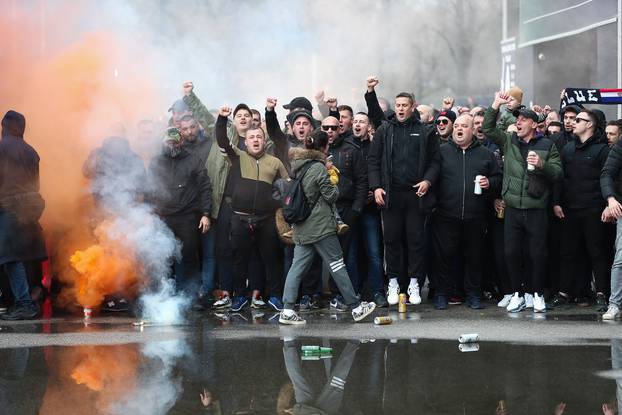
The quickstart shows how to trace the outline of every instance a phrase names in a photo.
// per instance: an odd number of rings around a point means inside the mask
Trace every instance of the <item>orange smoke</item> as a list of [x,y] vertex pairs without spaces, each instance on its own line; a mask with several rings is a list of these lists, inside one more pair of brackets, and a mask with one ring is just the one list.
[[133,393],[136,387],[138,372],[138,367],[141,362],[141,355],[137,344],[110,346],[81,346],[66,348],[54,349],[49,361],[50,371],[47,387],[39,413],[43,415],[63,413],[78,413],[82,414],[103,413],[109,413],[112,405]]
[[[120,122],[125,126],[130,142],[134,134],[134,128],[142,118],[155,118],[166,111],[165,99],[158,95],[161,87],[152,75],[155,66],[149,62],[150,50],[137,39],[122,38],[105,31],[77,33],[75,28],[93,16],[81,16],[80,4],[75,2],[57,3],[42,2],[0,2],[0,65],[2,69],[0,80],[0,117],[10,108],[25,114],[27,124],[25,138],[38,152],[41,158],[41,192],[46,202],[42,225],[51,250],[53,276],[70,286],[65,302],[78,302],[84,305],[91,304],[116,284],[130,282],[129,290],[133,290],[132,279],[124,272],[128,269],[127,256],[118,257],[119,252],[107,245],[92,250],[87,248],[95,242],[91,233],[95,212],[81,168],[89,152],[100,144],[110,133],[111,125]],[[84,272],[85,263],[109,268],[98,273]],[[69,260],[75,252],[80,271],[76,273]],[[42,22],[40,10],[45,9],[45,25]],[[98,281],[85,283],[94,274]],[[103,282],[105,276],[115,280]]]
[[64,291],[63,295],[69,295],[84,307],[96,307],[100,305],[106,295],[121,293],[127,297],[132,298],[136,295],[142,273],[131,249],[125,248],[117,241],[110,241],[106,236],[107,223],[103,223],[96,231],[100,243],[83,250],[76,251],[70,258],[71,264],[78,274],[73,281],[73,286]]

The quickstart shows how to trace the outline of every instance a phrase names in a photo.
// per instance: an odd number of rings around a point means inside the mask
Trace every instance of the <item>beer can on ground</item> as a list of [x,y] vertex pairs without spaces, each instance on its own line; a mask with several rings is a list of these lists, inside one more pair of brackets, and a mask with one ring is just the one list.
[[466,344],[459,344],[459,351],[462,352],[466,353],[467,352],[475,352],[479,351],[479,344],[477,343],[470,343]]
[[407,310],[406,305],[406,298],[407,298],[406,294],[399,294],[398,312],[401,313],[406,313]]
[[374,324],[379,325],[387,325],[392,323],[392,318],[388,316],[380,316],[374,318]]
[[87,319],[91,318],[92,316],[92,309],[90,308],[85,307],[83,310],[84,314],[84,318]]
[[479,341],[479,336],[476,332],[471,334],[463,334],[459,337],[458,341],[463,344],[466,343],[475,343]]
[[319,352],[320,350],[320,346],[310,345],[303,345],[302,347],[301,345],[301,350],[304,351],[315,351]]

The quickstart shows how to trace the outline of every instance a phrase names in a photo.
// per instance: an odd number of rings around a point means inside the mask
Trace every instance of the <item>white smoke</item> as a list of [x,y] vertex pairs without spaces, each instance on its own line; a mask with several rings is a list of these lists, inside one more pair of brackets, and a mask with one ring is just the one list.
[[152,342],[147,343],[143,346],[142,353],[146,358],[139,374],[139,381],[135,389],[112,406],[110,413],[115,414],[158,415],[168,413],[175,403],[183,390],[181,377],[174,374],[173,370],[177,361],[187,353],[188,347],[185,340],[170,340],[172,341]]

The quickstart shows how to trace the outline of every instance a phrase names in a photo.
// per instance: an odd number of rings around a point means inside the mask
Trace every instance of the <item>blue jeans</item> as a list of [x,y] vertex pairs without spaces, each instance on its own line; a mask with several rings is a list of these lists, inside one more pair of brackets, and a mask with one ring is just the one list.
[[616,229],[615,256],[611,271],[611,291],[609,303],[622,308],[622,219],[617,222]]
[[382,260],[380,251],[381,245],[380,231],[381,233],[380,215],[376,213],[367,213],[363,212],[360,217],[360,232],[356,232],[350,246],[346,263],[348,272],[356,292],[360,292],[362,286],[362,282],[358,270],[358,263],[359,237],[362,236],[367,258],[367,265],[369,289],[372,294],[384,291],[384,284]]
[[15,301],[15,305],[20,306],[34,306],[34,303],[30,297],[28,280],[25,268],[23,262],[10,262],[3,265],[8,276],[10,285]]
[[201,293],[203,295],[211,296],[215,286],[216,259],[215,256],[215,231],[211,228],[207,233],[201,234],[202,252],[202,263],[201,278],[202,282]]

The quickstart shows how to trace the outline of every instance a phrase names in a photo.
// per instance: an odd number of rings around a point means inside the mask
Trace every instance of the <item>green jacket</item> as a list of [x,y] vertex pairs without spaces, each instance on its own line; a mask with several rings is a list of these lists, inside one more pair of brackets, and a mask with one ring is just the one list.
[[515,123],[517,118],[513,115],[512,111],[510,111],[506,108],[501,114],[498,121],[497,122],[496,127],[504,132],[507,131],[508,126]]
[[[231,165],[227,158],[217,145],[212,145],[206,161],[206,166],[209,178],[212,185],[212,218],[217,219],[221,205]],[[214,118],[196,95],[192,93],[183,99],[191,109],[196,120],[207,129],[206,125],[211,125],[213,130]],[[232,145],[237,148],[239,141],[239,137],[233,125],[229,124],[227,131],[228,137]]]
[[[504,158],[502,198],[506,202],[507,206],[519,209],[526,209],[547,208],[549,196],[551,192],[552,184],[562,176],[562,170],[560,156],[554,143],[546,137],[535,137],[527,143],[518,137],[516,133],[508,133],[496,127],[496,122],[498,111],[488,107],[485,114],[482,128],[482,132],[494,142],[500,148]],[[541,197],[535,198],[529,195],[527,191],[529,184],[530,176],[527,172],[526,156],[529,151],[535,151],[544,162],[544,166],[540,169],[536,169],[536,173],[549,183]]]
[[318,161],[307,170],[302,181],[303,189],[307,198],[310,202],[317,200],[310,215],[305,221],[293,225],[293,239],[296,244],[305,245],[314,243],[332,234],[336,234],[337,225],[332,207],[338,198],[338,187],[332,184],[325,166],[325,156],[322,152],[300,148],[292,148],[289,152],[293,177],[303,166],[316,160]]

